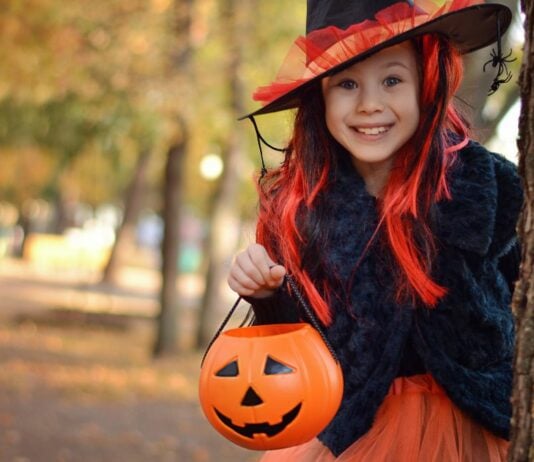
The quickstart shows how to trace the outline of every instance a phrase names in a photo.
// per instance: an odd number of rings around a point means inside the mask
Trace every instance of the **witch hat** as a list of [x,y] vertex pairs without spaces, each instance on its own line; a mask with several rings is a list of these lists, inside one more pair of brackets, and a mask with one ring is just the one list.
[[499,56],[491,56],[497,64],[507,60],[500,55],[500,38],[511,23],[512,12],[504,4],[484,3],[478,0],[309,0],[307,4],[306,35],[297,38],[290,49],[275,79],[270,85],[260,87],[253,93],[253,99],[262,103],[263,107],[243,117],[250,117],[297,107],[303,94],[317,81],[355,63],[385,48],[426,33],[434,33],[446,36],[461,53],[469,53],[498,41]]

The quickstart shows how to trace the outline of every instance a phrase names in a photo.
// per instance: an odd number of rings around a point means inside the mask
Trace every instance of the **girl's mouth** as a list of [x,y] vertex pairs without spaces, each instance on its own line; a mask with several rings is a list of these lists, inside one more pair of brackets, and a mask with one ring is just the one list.
[[365,127],[353,127],[354,130],[359,133],[366,135],[374,135],[374,136],[382,134],[388,131],[391,127],[391,125],[387,126]]

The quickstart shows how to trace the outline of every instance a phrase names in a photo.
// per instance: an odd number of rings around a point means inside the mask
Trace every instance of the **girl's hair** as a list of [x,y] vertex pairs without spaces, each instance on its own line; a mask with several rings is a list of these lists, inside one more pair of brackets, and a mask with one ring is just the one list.
[[[447,291],[431,278],[432,264],[436,251],[435,241],[430,228],[430,208],[436,201],[451,198],[447,182],[447,174],[455,159],[455,152],[467,144],[467,126],[453,106],[452,97],[459,87],[462,77],[462,58],[446,38],[436,35],[424,35],[413,40],[420,67],[420,122],[413,137],[397,154],[380,202],[380,219],[377,229],[384,226],[387,243],[399,269],[396,284],[397,301],[408,300],[432,308]],[[325,238],[324,215],[320,210],[329,205],[322,203],[320,193],[328,182],[330,170],[336,166],[336,144],[326,127],[324,102],[318,85],[303,97],[295,119],[293,136],[289,143],[283,164],[265,175],[259,186],[260,206],[256,240],[264,245],[273,258],[278,259],[298,281],[319,318],[327,326],[331,321],[330,303],[334,279],[320,259],[321,244]]]

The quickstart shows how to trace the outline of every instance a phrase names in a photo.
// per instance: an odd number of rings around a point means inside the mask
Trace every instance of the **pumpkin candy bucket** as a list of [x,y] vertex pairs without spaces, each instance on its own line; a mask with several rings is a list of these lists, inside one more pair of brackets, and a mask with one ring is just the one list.
[[[245,448],[258,450],[277,449],[301,444],[314,438],[333,418],[341,402],[343,390],[342,372],[334,352],[322,334],[313,313],[308,313],[315,328],[306,323],[261,325],[232,329],[220,333],[241,299],[238,299],[209,347],[202,364],[199,385],[199,396],[203,411],[211,425],[221,434],[234,443]],[[289,279],[294,290],[297,286]],[[299,300],[304,303],[299,293]]]

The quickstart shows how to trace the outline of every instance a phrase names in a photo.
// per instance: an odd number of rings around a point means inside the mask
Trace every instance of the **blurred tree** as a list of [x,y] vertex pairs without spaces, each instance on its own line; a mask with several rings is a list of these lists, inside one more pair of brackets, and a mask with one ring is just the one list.
[[[165,1],[119,0],[108,1],[96,0],[88,10],[85,2],[75,1],[66,3],[56,0],[5,1],[0,19],[0,53],[4,64],[0,70],[0,100],[9,103],[3,105],[7,113],[0,116],[2,123],[7,118],[13,123],[0,125],[2,139],[16,137],[30,143],[46,147],[52,157],[51,162],[55,165],[44,194],[61,197],[62,177],[72,174],[71,166],[90,144],[91,152],[103,152],[110,157],[109,164],[95,163],[93,169],[99,168],[103,178],[114,172],[108,201],[115,201],[131,173],[136,153],[140,151],[125,140],[133,139],[132,126],[140,124],[139,119],[164,121],[160,111],[163,99],[158,91],[154,91],[154,77],[161,74],[163,52],[160,45],[165,42],[160,25],[165,19]],[[85,195],[92,196],[92,192],[84,191]],[[11,111],[15,105],[19,110]],[[94,183],[88,188],[95,189]]]
[[[35,170],[41,164],[35,161],[28,169],[16,176],[12,170],[7,170],[8,181],[2,183],[0,190],[21,208],[20,223],[24,231],[21,249],[23,255],[26,238],[32,230],[31,221],[24,213],[26,201],[38,197],[43,198],[54,205],[53,223],[48,231],[60,232],[67,227],[73,224],[66,209],[69,196],[64,190],[64,175],[75,158],[92,144],[102,142],[103,138],[109,142],[105,151],[109,154],[117,151],[117,139],[123,136],[121,124],[107,124],[104,118],[98,117],[98,105],[96,101],[89,102],[83,101],[73,94],[68,94],[58,99],[52,99],[38,105],[23,100],[18,101],[10,97],[0,101],[0,144],[14,148],[25,149],[38,146],[46,168]],[[118,119],[127,115],[128,107],[116,106],[114,116]],[[27,190],[27,180],[35,182]],[[34,176],[27,174],[33,172]]]
[[162,285],[160,295],[160,310],[157,321],[157,334],[153,350],[154,356],[161,356],[178,350],[182,347],[178,325],[180,318],[180,312],[176,287],[177,281],[180,243],[179,239],[180,221],[183,199],[182,175],[190,136],[189,120],[193,114],[187,113],[192,106],[191,102],[192,80],[190,71],[192,56],[191,30],[194,0],[174,0],[173,29],[175,35],[174,48],[170,55],[171,71],[180,76],[180,86],[181,90],[180,99],[180,106],[175,112],[175,136],[172,140],[168,149],[165,171],[165,179],[163,188],[164,204],[163,210],[164,226],[164,232],[161,250],[162,256]]
[[[205,252],[206,273],[206,290],[202,304],[207,296],[213,300],[220,295],[220,283],[225,277],[225,271],[221,264],[223,260],[229,261],[233,250],[228,240],[237,241],[239,236],[238,222],[244,208],[248,216],[255,202],[253,175],[253,164],[257,162],[257,152],[254,138],[250,136],[246,143],[254,148],[250,150],[252,162],[238,156],[235,140],[243,136],[244,124],[236,125],[236,118],[246,111],[238,106],[243,96],[236,94],[235,85],[245,86],[244,81],[248,83],[247,91],[268,78],[266,73],[278,64],[281,43],[286,47],[290,37],[295,37],[297,20],[291,13],[293,9],[303,12],[305,4],[288,7],[280,2],[252,2],[257,9],[253,28],[239,37],[241,52],[251,58],[249,67],[243,63],[234,71],[240,82],[227,80],[233,76],[225,72],[235,59],[228,47],[232,39],[226,31],[233,26],[220,20],[221,14],[220,0],[198,0],[193,3],[194,12],[190,29],[190,45],[193,49],[189,71],[190,84],[180,84],[180,88],[189,94],[179,96],[180,108],[187,116],[189,132],[187,154],[184,165],[183,188],[181,194],[187,204],[194,203],[200,213],[208,219],[208,228],[217,234],[215,240],[207,238],[206,242],[211,243]],[[215,151],[226,158],[224,174],[217,182],[211,182],[199,176],[199,164],[202,156]],[[234,226],[223,226],[227,234],[226,244],[221,251],[221,243],[225,238],[220,232],[220,223],[229,217],[238,218]],[[206,336],[216,320],[216,314],[208,313],[200,314],[207,322],[200,322],[198,328],[203,324]],[[243,22],[246,5],[235,5]],[[272,17],[282,17],[274,34]],[[228,200],[213,199],[220,196],[221,191],[229,192]],[[270,43],[272,50],[264,50],[265,40]],[[217,268],[215,278],[213,268]]]
[[516,320],[516,344],[514,368],[514,389],[512,399],[513,409],[512,428],[512,442],[509,455],[509,462],[525,462],[534,460],[534,305],[534,88],[533,84],[534,74],[534,1],[522,1],[522,8],[526,16],[525,27],[525,44],[520,79],[520,86],[522,105],[519,126],[519,171],[524,181],[525,191],[525,204],[519,220],[518,231],[522,245],[522,260],[520,270],[520,279],[516,284],[513,300],[513,309]]
[[221,142],[221,146],[224,169],[212,198],[209,228],[204,251],[207,262],[206,283],[198,318],[196,342],[198,348],[206,347],[217,328],[216,324],[221,313],[222,285],[226,279],[228,264],[237,246],[238,222],[240,211],[238,207],[239,171],[243,162],[243,137],[237,126],[239,117],[244,115],[242,73],[242,37],[250,36],[251,28],[251,16],[249,0],[219,0],[220,16],[219,21],[222,41],[225,52],[220,75],[226,87],[227,102],[224,106],[229,113],[231,121]]
[[130,248],[135,239],[135,228],[140,211],[141,211],[149,160],[150,160],[151,148],[147,147],[139,152],[134,173],[129,186],[125,194],[125,202],[122,221],[116,233],[115,242],[113,246],[107,263],[103,272],[102,283],[114,285],[119,281],[119,270]]

